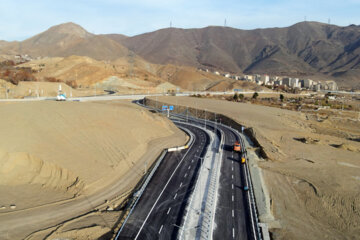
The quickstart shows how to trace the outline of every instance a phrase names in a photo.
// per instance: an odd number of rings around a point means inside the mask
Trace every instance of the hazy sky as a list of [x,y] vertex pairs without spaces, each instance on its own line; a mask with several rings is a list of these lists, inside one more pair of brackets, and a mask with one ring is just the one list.
[[224,25],[224,20],[227,19],[227,26],[244,29],[288,26],[304,20],[305,16],[308,21],[328,22],[329,17],[332,24],[344,26],[351,24],[360,24],[360,0],[224,0],[144,0],[140,1],[132,0],[0,0],[0,40],[22,40],[41,32],[54,25],[70,21],[79,24],[89,31],[96,34],[105,33],[121,33],[130,36],[163,28],[169,27],[171,20],[173,27],[186,28],[199,28],[211,25]]

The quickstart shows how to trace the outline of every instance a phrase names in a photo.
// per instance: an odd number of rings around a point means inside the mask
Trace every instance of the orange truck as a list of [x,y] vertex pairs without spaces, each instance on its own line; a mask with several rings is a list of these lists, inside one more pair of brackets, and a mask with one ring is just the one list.
[[241,152],[241,146],[239,142],[237,141],[236,141],[233,147],[233,150],[237,152]]

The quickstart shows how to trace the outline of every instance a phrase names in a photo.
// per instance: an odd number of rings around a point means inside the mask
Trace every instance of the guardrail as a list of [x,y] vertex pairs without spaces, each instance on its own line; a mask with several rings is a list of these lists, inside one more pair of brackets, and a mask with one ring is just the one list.
[[[146,178],[140,189],[134,193],[128,206],[126,211],[124,212],[128,212],[128,213],[123,222],[120,222],[121,226],[114,239],[114,240],[118,240],[121,232],[123,229],[127,221],[131,215],[141,197],[143,193],[159,166],[162,162],[164,158],[168,151],[169,150],[165,149],[157,160],[154,166],[149,174]],[[192,144],[194,140],[193,136],[187,129],[183,128],[182,128],[190,137],[189,141],[188,141],[187,145],[191,145]]]
[[[254,239],[256,240],[260,240],[263,238],[262,237],[259,224],[258,213],[255,200],[254,193],[251,176],[248,165],[248,158],[246,150],[245,150],[244,155],[246,159],[246,161],[244,171],[245,178],[247,182],[249,189],[250,190],[246,193],[248,194],[247,200],[248,198],[248,203],[250,210],[250,216],[252,224],[252,234]],[[216,123],[208,119],[204,120],[208,123],[211,123],[215,125],[217,124],[227,128],[234,132],[238,137],[241,143],[242,149],[247,149],[245,147],[244,141],[238,130],[237,130],[226,125],[221,123]],[[196,118],[188,115],[172,113],[171,112],[171,116],[179,117],[188,120],[192,120],[199,121],[200,123],[200,118]],[[146,106],[146,108],[157,110],[159,110],[152,107]],[[145,106],[145,105],[138,103],[140,105]]]
[[[249,171],[248,162],[248,158],[246,150],[244,153],[243,153],[246,159],[244,171],[243,175],[245,176],[246,185],[249,187],[249,191],[247,193],[248,204],[252,225],[251,223],[252,231],[252,235],[254,240],[261,240],[262,238],[257,211],[256,203],[254,195],[253,185],[252,184],[251,175]],[[238,137],[242,147],[242,149],[246,149],[245,145],[244,140],[240,134],[236,129],[232,128],[231,127],[221,123],[216,124],[224,127],[235,133],[236,136]],[[171,114],[174,116],[185,119],[193,121],[198,121],[199,124],[203,124],[200,119],[189,116],[187,116],[180,114]],[[210,120],[207,120],[207,124],[210,124],[215,126],[216,123]]]

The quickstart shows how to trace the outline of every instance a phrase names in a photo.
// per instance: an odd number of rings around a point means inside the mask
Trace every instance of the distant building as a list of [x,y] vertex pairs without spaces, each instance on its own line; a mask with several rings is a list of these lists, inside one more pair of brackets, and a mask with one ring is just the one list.
[[282,85],[284,85],[288,87],[291,87],[291,79],[287,77],[286,77],[282,79]]
[[321,83],[319,82],[314,82],[313,85],[313,90],[316,91],[320,91],[321,89]]
[[257,74],[253,75],[253,81],[257,82],[260,81],[261,81],[261,75]]
[[261,75],[260,77],[260,81],[261,81],[266,85],[269,83],[270,79],[271,78],[267,75]]
[[282,80],[281,79],[279,80],[275,80],[274,83],[275,86],[279,86],[283,84]]
[[308,89],[312,89],[313,84],[313,80],[309,79],[303,79],[299,82],[301,82],[301,87],[304,88]]
[[246,75],[244,76],[245,80],[252,82],[253,80],[254,82],[253,76],[251,75]]
[[336,82],[332,81],[327,81],[326,80],[325,85],[327,89],[324,90],[336,91],[338,90],[338,86],[337,86]]
[[221,74],[217,71],[215,71],[214,74],[219,75]]
[[225,77],[230,78],[231,76],[232,75],[228,73],[224,75]]

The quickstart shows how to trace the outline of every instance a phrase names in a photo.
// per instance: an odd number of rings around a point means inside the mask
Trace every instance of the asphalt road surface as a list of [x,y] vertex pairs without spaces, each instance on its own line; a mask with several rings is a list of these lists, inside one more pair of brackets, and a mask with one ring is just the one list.
[[216,226],[213,233],[213,239],[252,239],[251,230],[251,223],[250,219],[246,193],[243,189],[245,180],[244,169],[244,165],[240,163],[241,157],[241,153],[235,152],[233,150],[233,144],[240,139],[228,128],[221,126],[219,128],[224,132],[225,138],[225,143],[224,145],[220,179],[220,186],[218,196],[219,196],[215,218],[215,222]]
[[[216,127],[222,130],[225,138],[223,150],[219,189],[215,217],[215,226],[213,234],[213,239],[254,239],[251,229],[251,225],[250,210],[248,205],[247,194],[243,189],[245,181],[244,166],[241,162],[241,153],[235,152],[233,150],[234,143],[239,140],[238,136],[230,129],[218,124]],[[204,120],[197,120],[191,119],[188,121],[204,125]],[[208,129],[213,130],[214,128],[214,123],[208,122],[207,124]]]
[[147,187],[137,205],[125,225],[119,236],[119,239],[137,239],[142,240],[149,239],[176,239],[178,233],[183,219],[187,203],[195,185],[201,163],[201,159],[206,153],[209,142],[209,137],[204,130],[199,128],[181,124],[176,124],[190,130],[194,135],[194,143],[190,149],[179,152],[172,152],[167,154]]

